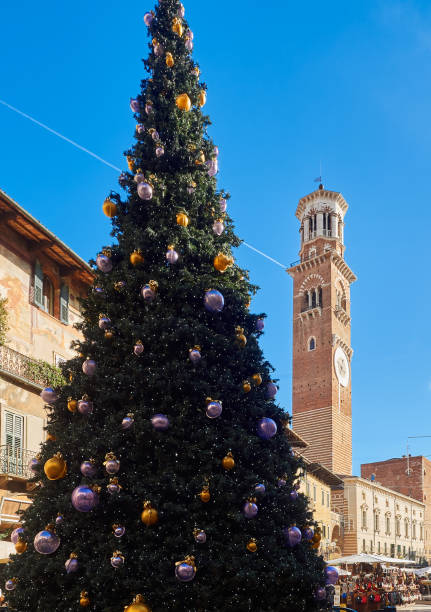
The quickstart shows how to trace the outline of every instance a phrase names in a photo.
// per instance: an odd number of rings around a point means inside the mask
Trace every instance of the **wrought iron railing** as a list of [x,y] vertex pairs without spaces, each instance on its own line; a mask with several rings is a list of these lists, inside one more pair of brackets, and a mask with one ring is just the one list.
[[33,478],[34,474],[33,472],[29,467],[29,463],[31,459],[35,457],[36,453],[26,450],[10,446],[11,445],[0,446],[0,474],[5,475],[13,476],[25,479]]
[[38,362],[35,360],[7,346],[0,346],[0,369],[12,375],[25,380],[37,386],[41,387],[45,386],[45,382],[44,378],[39,371],[41,369],[37,367]]

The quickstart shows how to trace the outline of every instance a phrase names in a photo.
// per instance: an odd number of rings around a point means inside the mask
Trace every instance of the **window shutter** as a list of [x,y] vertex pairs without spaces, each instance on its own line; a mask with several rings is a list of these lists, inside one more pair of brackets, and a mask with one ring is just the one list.
[[68,324],[69,322],[69,289],[67,285],[62,285],[60,295],[60,319],[63,323]]
[[43,442],[44,438],[44,422],[43,418],[31,415],[26,415],[26,450],[36,453],[40,451],[40,446]]
[[43,272],[41,267],[39,261],[36,260],[35,266],[34,283],[34,303],[41,308],[45,307],[44,306],[43,301]]

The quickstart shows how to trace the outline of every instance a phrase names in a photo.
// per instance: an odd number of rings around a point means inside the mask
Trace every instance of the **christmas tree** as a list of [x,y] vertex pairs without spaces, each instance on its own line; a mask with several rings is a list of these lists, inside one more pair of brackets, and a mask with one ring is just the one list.
[[249,283],[247,272],[236,266],[231,250],[240,244],[226,210],[229,195],[216,187],[218,150],[207,134],[208,118],[201,112],[206,100],[206,85],[200,81],[200,70],[192,58],[193,38],[179,0],[165,0],[143,18],[152,40],[139,95],[129,103],[137,121],[134,146],[126,153],[129,170],[118,179],[127,196],[110,193],[102,208],[112,220],[114,244],[100,252],[94,262],[95,284],[83,305],[82,340],[76,346],[77,356],[63,367],[68,384],[60,390],[45,389],[41,395],[48,408],[47,440],[32,467],[38,485],[31,508],[24,514],[22,527],[12,533],[17,550],[6,570],[7,601],[11,609],[21,612],[73,611],[84,607],[99,612],[188,611],[308,611],[320,609],[325,593],[324,561],[316,553],[319,543],[305,497],[297,492],[302,465],[290,449],[284,429],[289,417],[275,402],[277,387],[257,341],[264,327],[264,317],[249,313],[249,302],[256,288]]

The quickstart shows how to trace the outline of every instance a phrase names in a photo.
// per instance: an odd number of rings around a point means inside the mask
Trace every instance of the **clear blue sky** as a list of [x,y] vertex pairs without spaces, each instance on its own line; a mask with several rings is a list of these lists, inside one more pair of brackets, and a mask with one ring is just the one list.
[[[326,187],[342,192],[351,207],[346,217],[346,260],[360,280],[352,287],[354,462],[356,472],[361,462],[392,457],[404,453],[407,435],[431,434],[430,203],[428,188],[431,172],[431,7],[428,0],[329,0],[249,2],[185,0],[186,15],[195,34],[195,54],[209,88],[207,109],[214,124],[210,130],[221,151],[219,185],[232,191],[231,209],[239,236],[286,264],[298,258],[298,224],[294,214],[298,198],[313,190],[321,159]],[[24,0],[18,3],[1,2],[0,97],[123,168],[122,152],[131,144],[134,124],[128,105],[144,73],[140,59],[147,54],[147,36],[141,17],[153,4],[138,1],[78,0],[71,4],[52,0],[36,3]],[[108,240],[109,222],[101,215],[101,204],[108,191],[116,187],[117,173],[0,105],[0,186],[87,260]],[[263,346],[281,381],[280,401],[290,410],[291,386],[291,322],[292,280],[283,270],[242,246],[237,256],[261,290],[252,307],[269,314]],[[431,438],[413,443],[412,452],[431,454]]]

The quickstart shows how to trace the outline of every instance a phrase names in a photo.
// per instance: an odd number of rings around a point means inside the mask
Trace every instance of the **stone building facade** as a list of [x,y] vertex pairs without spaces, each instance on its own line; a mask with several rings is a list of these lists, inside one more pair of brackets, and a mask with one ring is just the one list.
[[349,207],[340,193],[327,190],[320,184],[319,189],[300,199],[296,211],[296,216],[300,223],[300,260],[291,265],[287,272],[293,279],[293,349],[292,406],[293,427],[301,436],[305,436],[309,445],[304,455],[311,461],[321,463],[331,472],[350,475],[352,471],[351,367],[352,350],[350,340],[350,285],[357,279],[344,260],[344,217]]
[[419,501],[384,486],[378,482],[354,476],[343,478],[342,485],[333,489],[332,494],[332,510],[343,515],[344,523],[343,554],[348,555],[363,552],[375,553],[393,557],[408,558],[419,561],[425,559],[425,537],[424,533],[425,513],[425,504]]
[[388,460],[364,464],[361,465],[361,476],[368,479],[373,478],[389,488],[393,489],[420,501],[425,504],[424,535],[425,556],[428,562],[431,563],[431,461],[423,456],[409,456],[394,458]]
[[30,503],[28,479],[28,460],[38,452],[40,444],[44,439],[45,413],[43,403],[39,396],[41,390],[52,376],[58,375],[54,367],[72,356],[70,343],[79,336],[73,325],[80,317],[78,298],[86,295],[93,278],[92,270],[84,261],[0,189],[0,297],[7,298],[8,329],[5,343],[0,349],[0,530],[11,526],[18,521],[17,512]]

